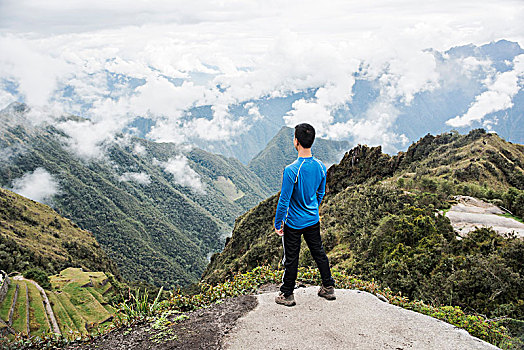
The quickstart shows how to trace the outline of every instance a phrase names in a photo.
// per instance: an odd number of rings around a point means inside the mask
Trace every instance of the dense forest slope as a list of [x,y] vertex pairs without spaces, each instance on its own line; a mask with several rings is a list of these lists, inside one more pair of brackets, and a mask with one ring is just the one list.
[[[125,278],[165,286],[185,284],[198,280],[207,263],[207,256],[222,247],[225,235],[230,233],[235,218],[268,195],[265,185],[248,169],[236,160],[195,149],[187,150],[172,144],[159,144],[140,139],[123,138],[105,146],[103,156],[86,160],[77,156],[68,145],[70,140],[64,132],[54,126],[33,127],[28,121],[28,108],[24,105],[12,105],[0,114],[2,123],[0,169],[0,186],[10,188],[25,175],[39,169],[49,174],[59,186],[49,203],[62,215],[71,219],[81,227],[92,231],[99,243],[117,264]],[[66,117],[74,123],[86,122],[76,117]]]
[[49,274],[54,274],[68,267],[80,267],[93,271],[106,271],[118,276],[118,272],[116,266],[107,256],[91,233],[81,229],[71,221],[62,217],[46,205],[35,202],[10,191],[0,188],[0,269],[9,272],[18,271],[23,272],[28,269],[37,268]]
[[[297,157],[297,153],[293,146],[294,128],[282,127],[280,131],[268,142],[267,146],[250,161],[249,168],[261,178],[268,187],[272,194],[280,190],[282,175],[285,166],[293,162]],[[335,141],[317,138],[314,143],[312,150],[314,156],[322,161],[328,166],[334,163],[338,163],[349,146],[348,141]]]
[[[524,214],[524,147],[506,142],[495,134],[488,134],[481,130],[475,130],[466,135],[451,133],[435,136],[428,135],[412,145],[408,150],[393,157],[382,153],[379,147],[358,146],[346,153],[340,164],[332,166],[328,172],[328,191],[320,210],[323,241],[332,265],[345,272],[375,279],[407,296],[437,304],[460,305],[470,311],[482,313],[491,317],[506,316],[521,320],[524,316],[524,241],[513,237],[503,237],[488,229],[478,229],[461,240],[454,231],[448,219],[439,213],[439,209],[449,208],[455,194],[465,194],[480,197],[506,207],[522,218]],[[278,197],[272,196],[237,219],[232,236],[221,254],[214,255],[204,274],[204,280],[211,282],[222,281],[238,271],[246,271],[263,264],[278,266],[282,257],[281,241],[271,228]],[[300,260],[301,266],[315,266],[304,244]]]

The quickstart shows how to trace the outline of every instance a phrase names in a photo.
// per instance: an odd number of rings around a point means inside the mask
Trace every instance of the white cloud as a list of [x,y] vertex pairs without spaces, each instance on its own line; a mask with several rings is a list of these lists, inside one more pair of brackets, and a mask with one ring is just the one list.
[[228,110],[228,105],[212,105],[213,119],[201,118],[196,118],[184,123],[184,129],[186,129],[186,135],[197,137],[204,140],[227,140],[231,137],[241,132],[246,132],[249,128],[242,117],[236,120],[235,120],[230,117]]
[[129,2],[124,0],[105,1],[99,0],[69,2],[62,0],[49,0],[44,3],[36,0],[17,1],[13,0],[4,0],[1,5],[0,22],[3,28],[7,27],[22,31],[67,32],[74,32],[119,26],[140,25],[151,22],[162,23],[192,24],[210,21],[216,21],[221,22],[244,18],[246,16],[262,15],[268,11],[266,6],[262,6],[253,1],[242,1],[236,0],[224,2],[195,0],[190,2],[171,1],[167,0]]
[[402,134],[398,134],[390,130],[394,122],[398,116],[398,111],[391,103],[388,99],[382,99],[374,103],[367,111],[365,116],[360,119],[351,119],[346,122],[336,123],[330,126],[328,132],[335,138],[346,135],[350,135],[354,142],[373,146],[382,145],[386,152],[394,152],[398,150],[399,146],[405,146],[408,141],[407,137]]
[[0,110],[1,110],[5,108],[11,103],[17,100],[15,96],[11,93],[2,89],[0,89]]
[[[404,56],[397,58],[393,58],[387,62],[388,69],[379,78],[382,89],[387,97],[393,100],[398,98],[408,105],[413,99],[415,94],[425,91],[430,91],[438,87],[438,83],[439,75],[436,69],[436,64],[434,55],[430,52],[426,51],[420,51],[418,52],[413,52],[408,57]],[[406,50],[410,51],[408,47]]]
[[171,119],[158,120],[151,130],[146,136],[150,138],[157,142],[169,142],[179,144],[186,142],[187,140],[184,129],[182,123],[178,118]]
[[182,155],[179,155],[169,159],[165,162],[157,162],[164,170],[173,175],[174,181],[182,186],[189,187],[196,192],[203,194],[205,193],[204,185],[201,181],[200,175],[193,170],[190,166],[186,157]]
[[258,106],[257,106],[252,102],[248,102],[250,103],[246,103],[244,106],[248,111],[248,115],[251,116],[253,121],[257,121],[263,119],[263,117],[260,112]]
[[334,120],[330,112],[326,107],[319,103],[308,101],[304,99],[300,99],[293,103],[293,108],[284,118],[286,125],[291,127],[304,122],[309,123],[317,129],[322,130],[326,129]]
[[25,108],[25,106],[15,103],[5,109],[1,115],[0,132],[17,125],[22,125],[28,133],[32,133],[40,126],[48,124],[52,124],[54,120],[63,114],[62,107],[56,104],[49,105],[45,108],[40,106],[34,106],[30,108]]
[[68,136],[64,141],[70,150],[79,157],[87,160],[101,158],[104,154],[104,148],[109,142],[114,141],[116,133],[121,130],[126,123],[126,120],[122,120],[107,118],[103,118],[99,121],[83,120],[79,121],[75,120],[68,120],[60,123],[56,126]]
[[72,71],[73,67],[69,65],[63,60],[55,56],[55,53],[34,47],[34,43],[25,39],[12,36],[0,36],[0,77],[10,79],[14,79],[18,84],[18,90],[22,93],[25,98],[26,102],[34,106],[42,106],[48,104],[51,96],[57,85],[58,79],[63,77]]
[[134,144],[133,148],[133,152],[138,155],[145,155],[147,152],[145,146],[144,146],[140,143],[138,142]]
[[144,185],[151,183],[151,181],[150,177],[147,173],[141,172],[125,172],[119,177],[119,181],[127,181],[125,182],[131,181]]
[[180,144],[187,142],[194,138],[211,141],[224,140],[228,140],[232,137],[242,132],[246,132],[250,126],[246,122],[245,118],[241,118],[235,119],[231,117],[228,111],[229,106],[226,104],[216,104],[211,107],[213,117],[209,118],[200,117],[187,120],[181,120],[178,118],[165,118],[158,120],[156,124],[146,136],[158,142],[170,142]]
[[[185,2],[175,1],[68,1],[4,0],[0,5],[0,61],[0,79],[16,80],[21,95],[0,93],[0,104],[21,98],[32,104],[44,105],[55,100],[67,111],[92,118],[94,122],[82,126],[94,128],[94,132],[86,132],[88,140],[72,140],[70,146],[83,156],[90,157],[97,155],[101,145],[135,116],[148,116],[158,121],[149,136],[158,141],[185,142],[194,138],[209,140],[226,140],[248,129],[252,122],[262,117],[257,109],[251,108],[243,120],[235,120],[228,112],[228,106],[268,96],[283,96],[308,89],[318,89],[314,99],[297,102],[285,121],[309,120],[320,124],[328,137],[351,137],[349,126],[356,128],[367,123],[356,119],[339,120],[332,117],[337,108],[351,101],[355,72],[380,83],[381,101],[411,103],[416,94],[437,88],[446,72],[436,69],[435,57],[425,49],[445,50],[453,46],[471,43],[480,44],[504,37],[524,44],[524,32],[521,24],[524,13],[522,2],[508,0],[489,2],[447,0],[435,2],[405,1],[393,4],[386,0],[379,0],[372,3],[337,0],[322,2],[310,0],[282,2],[194,0]],[[213,115],[186,121],[183,114],[191,106],[213,105]],[[480,63],[464,61],[464,69],[473,71]],[[56,90],[67,87],[73,96],[58,96]],[[77,126],[65,125],[68,133],[76,134]],[[376,128],[386,139],[390,130]],[[373,125],[385,125],[372,120]]]
[[293,126],[299,123],[306,122],[312,124],[317,131],[317,136],[335,139],[346,139],[349,137],[356,143],[366,144],[371,146],[382,145],[385,151],[390,152],[397,151],[399,146],[403,146],[407,144],[408,140],[405,135],[395,133],[390,130],[399,113],[388,97],[378,100],[368,108],[365,115],[358,118],[349,118],[348,120],[340,122],[335,122],[330,110],[321,104],[314,101],[298,100],[293,104],[293,108],[284,118],[288,126]]
[[459,59],[460,68],[462,68],[462,72],[468,74],[472,74],[470,73],[479,70],[489,70],[493,68],[491,68],[491,64],[492,62],[488,59],[479,59],[475,57],[464,57],[466,58]]
[[141,86],[136,89],[136,94],[129,98],[128,107],[135,115],[147,115],[170,116],[176,118],[180,117],[181,112],[189,108],[202,98],[204,94],[204,88],[196,85],[191,82],[185,82],[180,86],[175,86],[165,78],[161,77],[155,77],[148,80],[146,84]]
[[512,99],[519,91],[522,87],[522,82],[519,87],[519,79],[524,78],[524,55],[520,55],[514,58],[513,70],[497,74],[492,83],[488,86],[486,91],[477,96],[467,111],[464,115],[455,117],[445,122],[452,127],[463,127],[471,125],[472,123],[481,121],[486,115],[491,113],[504,110],[513,107]]
[[38,202],[49,203],[54,195],[59,192],[59,185],[57,180],[47,171],[43,168],[39,167],[32,172],[28,172],[21,177],[13,180],[11,190],[23,196]]
[[492,61],[488,59],[479,59],[471,56],[465,57],[452,58],[447,54],[442,54],[443,59],[438,62],[437,69],[440,77],[439,82],[440,89],[452,91],[454,90],[461,91],[467,95],[476,93],[479,80],[486,76],[491,76],[497,71],[492,65]]

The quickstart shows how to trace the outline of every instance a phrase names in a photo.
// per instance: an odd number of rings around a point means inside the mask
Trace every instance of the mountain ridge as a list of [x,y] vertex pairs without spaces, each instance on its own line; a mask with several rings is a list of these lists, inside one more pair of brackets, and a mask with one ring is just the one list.
[[[396,172],[408,169],[410,173],[418,171],[423,167],[436,169],[433,175],[438,172],[440,177],[445,178],[455,177],[459,180],[475,173],[479,173],[475,181],[490,181],[497,189],[500,181],[505,188],[512,186],[524,190],[524,145],[514,144],[501,139],[498,135],[486,132],[482,129],[476,129],[462,137],[457,133],[446,133],[435,136],[428,134],[410,146],[406,152],[400,152],[393,157],[383,153],[380,146],[370,147],[359,145],[346,153],[340,163],[332,166],[328,172],[327,184],[328,190],[335,193],[350,185],[355,185],[370,181],[378,181],[391,176]],[[471,148],[475,156],[468,159],[463,149],[466,145]],[[435,157],[428,159],[428,155],[433,152],[445,152],[439,160]],[[461,164],[461,169],[450,169],[450,163],[455,166]],[[424,168],[424,172],[431,170]],[[480,172],[481,166],[484,171]],[[455,143],[459,148],[454,147]],[[423,175],[430,175],[429,172]]]

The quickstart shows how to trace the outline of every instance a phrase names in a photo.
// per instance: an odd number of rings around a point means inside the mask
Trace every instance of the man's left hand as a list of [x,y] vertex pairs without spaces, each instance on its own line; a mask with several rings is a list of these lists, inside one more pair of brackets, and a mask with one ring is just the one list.
[[283,227],[279,228],[281,229],[276,229],[275,227],[275,231],[278,236],[283,236],[284,234]]

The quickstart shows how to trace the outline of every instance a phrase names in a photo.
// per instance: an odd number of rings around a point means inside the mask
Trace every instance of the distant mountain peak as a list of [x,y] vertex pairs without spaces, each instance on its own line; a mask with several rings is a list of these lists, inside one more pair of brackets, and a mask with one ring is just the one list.
[[[249,164],[249,168],[263,180],[272,192],[276,192],[280,189],[282,172],[285,166],[294,161],[297,157],[297,153],[293,146],[294,129],[284,125],[279,131],[268,143],[265,148],[254,157]],[[312,147],[312,151],[313,155],[322,161],[328,166],[339,161],[344,153],[349,147],[349,142],[345,141],[334,141],[317,137]]]
[[0,111],[0,113],[4,114],[5,113],[23,113],[29,111],[29,107],[27,104],[15,101],[16,102],[11,102],[10,104]]

